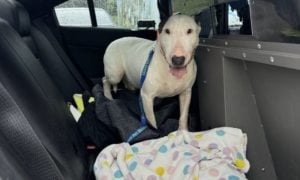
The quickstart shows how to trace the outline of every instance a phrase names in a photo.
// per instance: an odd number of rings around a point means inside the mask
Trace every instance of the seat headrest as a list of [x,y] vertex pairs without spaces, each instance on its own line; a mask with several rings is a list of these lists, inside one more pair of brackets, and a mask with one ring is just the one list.
[[30,18],[28,13],[24,7],[19,3],[14,0],[0,0],[0,18],[4,19],[6,21],[22,36],[26,36],[30,34]]

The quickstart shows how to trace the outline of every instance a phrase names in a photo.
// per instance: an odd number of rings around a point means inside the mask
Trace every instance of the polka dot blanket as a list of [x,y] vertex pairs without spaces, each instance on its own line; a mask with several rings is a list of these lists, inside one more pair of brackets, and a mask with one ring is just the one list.
[[131,180],[135,179],[140,180],[156,180],[160,179],[177,180],[194,180],[198,179],[209,180],[239,180],[246,179],[245,173],[247,173],[250,166],[248,161],[245,156],[246,151],[247,137],[240,129],[225,127],[201,132],[174,131],[167,136],[162,138],[144,141],[133,145],[125,143],[111,145],[105,148],[98,156],[94,165],[94,172],[97,180],[105,180],[118,179]]

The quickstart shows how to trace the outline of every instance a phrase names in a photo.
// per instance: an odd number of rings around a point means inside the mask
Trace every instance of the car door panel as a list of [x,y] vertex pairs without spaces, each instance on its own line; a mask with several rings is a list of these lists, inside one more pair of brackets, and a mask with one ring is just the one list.
[[134,36],[154,40],[156,39],[156,30],[141,30],[119,29],[115,28],[85,27],[60,27],[63,37],[65,44],[67,47],[69,54],[75,62],[76,65],[81,68],[85,75],[93,81],[99,81],[99,78],[103,77],[104,74],[103,69],[103,56],[107,46],[113,41],[119,38],[129,36]]
[[[213,19],[205,26],[214,33],[201,39],[199,50],[196,55],[198,62],[199,109],[202,128],[206,129],[218,126],[228,126],[242,129],[247,135],[248,140],[247,149],[247,156],[252,166],[247,174],[247,178],[256,180],[273,179],[299,179],[300,175],[299,170],[300,159],[297,152],[299,151],[299,134],[300,104],[299,93],[300,71],[299,19],[292,18],[298,16],[300,1],[286,1],[270,0],[252,1],[241,1],[219,4],[211,7],[209,15]],[[251,17],[251,23],[242,24],[249,21]],[[250,9],[250,13],[244,10]]]

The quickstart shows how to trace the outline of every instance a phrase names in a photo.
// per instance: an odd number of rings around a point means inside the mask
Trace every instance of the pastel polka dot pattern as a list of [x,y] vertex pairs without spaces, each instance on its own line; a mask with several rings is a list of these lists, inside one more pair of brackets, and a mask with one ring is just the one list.
[[232,175],[228,177],[228,180],[240,180],[240,178],[234,175]]
[[135,160],[134,162],[132,162],[129,166],[129,171],[134,171],[136,168],[138,164]]
[[105,160],[104,162],[103,160],[103,165],[104,167],[108,167],[109,166],[109,162]]
[[197,134],[193,137],[197,140],[198,140],[202,138],[203,134]]
[[157,180],[157,177],[155,175],[151,175],[147,177],[147,180]]
[[217,130],[216,133],[218,136],[224,136],[225,135],[225,131],[223,130]]
[[126,154],[125,156],[125,160],[128,160],[132,158],[133,156],[133,154]]
[[144,162],[145,165],[150,165],[152,161],[151,159],[146,159]]
[[167,171],[168,174],[173,174],[175,172],[176,168],[172,166],[170,166]]
[[237,152],[237,159],[243,160],[244,159],[241,153],[239,152]]
[[140,150],[136,147],[134,146],[130,149],[132,149],[133,153],[138,153],[139,151]]
[[[94,166],[94,171],[97,180],[124,179],[124,180],[143,179],[149,180],[172,179],[209,180],[245,180],[245,174],[249,169],[249,164],[245,154],[245,145],[248,141],[242,141],[245,136],[240,130],[232,128],[215,128],[217,129],[194,133],[186,131],[178,131],[162,138],[145,141],[131,145],[127,143],[123,143],[115,145],[111,145],[104,149],[99,155]],[[235,168],[231,168],[234,164]]]
[[102,180],[108,180],[108,177],[104,175],[99,178]]
[[243,160],[238,159],[236,160],[235,161],[235,166],[239,168],[239,169],[243,169],[245,166],[245,161]]
[[194,155],[190,152],[186,152],[185,151],[184,156],[191,156]]
[[177,136],[173,133],[171,133],[168,135],[169,136],[167,137],[171,139],[176,137]]
[[230,155],[231,153],[231,149],[227,147],[223,148],[223,153],[226,155]]
[[195,147],[198,147],[199,143],[198,145],[198,141],[194,140],[190,142],[191,145]]
[[192,158],[194,162],[198,162],[197,163],[202,159],[200,154],[197,155]]
[[213,168],[209,170],[209,174],[214,177],[218,177],[220,173],[217,169]]
[[114,174],[115,179],[116,178],[120,178],[124,176],[123,175],[121,171],[119,170],[117,170]]
[[242,169],[246,166],[243,156],[240,152],[237,152],[236,158],[237,158],[234,163],[237,168]]
[[191,166],[187,165],[185,166],[184,166],[183,170],[183,174],[186,175],[189,173],[189,169],[190,167]]
[[159,149],[159,152],[164,153],[165,153],[169,150],[168,149],[166,145],[162,145]]
[[164,175],[165,171],[166,170],[162,167],[157,167],[155,170],[156,174],[162,177]]
[[173,157],[172,160],[175,161],[176,161],[179,155],[179,153],[180,152],[176,151],[173,153]]
[[210,145],[209,143],[209,148],[212,149],[218,149],[218,145],[215,143],[211,143]]

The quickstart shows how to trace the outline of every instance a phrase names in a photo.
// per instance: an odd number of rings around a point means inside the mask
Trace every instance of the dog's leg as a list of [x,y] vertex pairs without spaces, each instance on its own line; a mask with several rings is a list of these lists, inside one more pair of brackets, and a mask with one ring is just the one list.
[[157,128],[157,126],[155,117],[153,107],[153,103],[154,97],[143,92],[143,90],[141,90],[141,95],[144,111],[147,119],[151,126],[155,128],[156,130]]
[[188,122],[188,116],[189,108],[191,100],[191,89],[187,89],[179,95],[180,107],[180,114],[179,125],[179,129],[186,130],[188,130],[188,126],[187,128]]
[[112,100],[113,98],[111,92],[111,85],[107,78],[104,76],[102,79],[103,84],[104,96],[109,99]]

